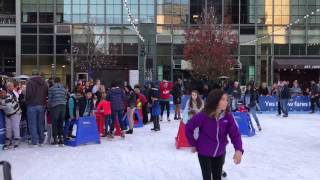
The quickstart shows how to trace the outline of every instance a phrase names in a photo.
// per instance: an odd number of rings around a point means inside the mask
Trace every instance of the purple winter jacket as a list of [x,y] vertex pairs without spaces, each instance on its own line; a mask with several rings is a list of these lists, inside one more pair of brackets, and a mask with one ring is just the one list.
[[[231,141],[234,146],[235,150],[238,150],[244,153],[242,145],[241,135],[233,117],[231,113],[223,113],[220,117],[218,122],[215,118],[209,118],[205,113],[201,112],[196,115],[190,120],[188,122],[186,126],[186,134],[188,141],[191,146],[196,147],[198,154],[205,156],[216,157],[223,155],[226,151],[226,146],[228,143],[227,135],[229,135]],[[199,136],[197,140],[194,137],[194,130],[199,126]]]

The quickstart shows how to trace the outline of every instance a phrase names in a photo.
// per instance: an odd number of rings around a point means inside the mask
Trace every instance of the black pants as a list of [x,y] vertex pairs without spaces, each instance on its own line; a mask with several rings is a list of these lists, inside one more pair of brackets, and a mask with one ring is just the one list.
[[152,119],[153,117],[153,121],[154,129],[159,129],[160,130],[159,116],[153,116]]
[[57,138],[59,136],[63,136],[64,129],[63,126],[64,120],[65,122],[66,105],[58,105],[50,109],[50,114],[52,118],[52,132],[53,138]]
[[152,111],[152,107],[149,107],[150,118],[150,122],[154,121],[153,120]]
[[143,122],[145,125],[148,121],[148,103],[147,103],[143,105],[142,106],[142,110],[143,118]]
[[278,114],[281,115],[281,107],[280,100],[278,100],[277,106]]
[[319,107],[320,107],[319,98],[318,96],[313,96],[315,97],[311,97],[310,102],[311,100],[311,111],[314,112],[315,112],[315,104]]
[[203,156],[198,154],[198,157],[202,173],[203,179],[204,180],[221,180],[221,177],[223,165],[225,157],[225,155],[224,155],[217,157],[213,157]]
[[161,114],[161,118],[162,118],[164,110],[165,107],[167,111],[167,118],[169,118],[170,112],[170,106],[169,101],[160,101]]

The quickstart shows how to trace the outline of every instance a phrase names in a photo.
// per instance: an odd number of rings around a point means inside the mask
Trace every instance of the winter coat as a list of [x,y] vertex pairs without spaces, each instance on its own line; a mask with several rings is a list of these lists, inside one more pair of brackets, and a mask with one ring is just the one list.
[[174,85],[172,90],[171,93],[173,97],[174,104],[181,104],[182,91],[182,87],[179,83],[175,83],[175,85]]
[[110,102],[105,100],[101,100],[97,106],[97,113],[102,113],[104,116],[112,114],[111,113],[111,107]]
[[234,98],[239,99],[241,98],[241,91],[240,87],[236,87],[238,88],[233,87],[232,89],[232,93],[231,94]]
[[27,116],[27,106],[24,93],[26,92],[22,92],[19,96],[18,103],[19,101],[19,105],[20,107],[22,112],[22,116],[25,117]]
[[79,116],[82,117],[84,116],[82,115],[84,115],[87,103],[88,103],[89,107],[89,112],[91,113],[94,108],[93,101],[92,99],[87,99],[84,97],[83,97],[79,99],[79,104],[78,102],[79,108]]
[[190,111],[194,111],[195,113],[195,114],[199,113],[203,110],[204,106],[204,103],[201,99],[202,103],[202,104],[200,108],[197,107],[197,105],[192,103],[192,107],[190,107],[190,98],[186,103],[186,105],[183,112],[183,122],[186,123],[187,123],[187,121],[192,117],[189,117],[189,113]]
[[146,96],[141,93],[137,93],[136,95],[138,99],[139,99],[143,106],[144,105],[147,103],[148,103],[148,101],[146,97]]
[[45,106],[46,103],[46,99],[48,95],[48,87],[46,83],[43,78],[39,76],[35,76],[28,81],[26,89],[26,102],[28,105],[35,106],[39,105],[41,106]]
[[161,101],[169,101],[171,96],[170,92],[172,88],[171,88],[169,84],[167,84],[169,85],[165,88],[162,83],[160,83],[160,97]]
[[130,107],[131,109],[135,107],[136,107],[136,98],[137,100],[136,95],[134,91],[131,91],[125,95],[127,95],[127,107]]
[[267,96],[269,93],[269,91],[267,87],[264,88],[260,87],[259,90],[259,94],[262,95]]
[[68,105],[66,109],[66,119],[75,119],[77,117],[76,112],[77,102],[75,96],[75,94],[71,94],[69,98],[68,99],[67,103]]
[[15,95],[13,95],[9,93],[7,93],[7,95],[2,99],[0,99],[0,109],[2,109],[7,117],[9,117],[17,113],[21,113],[21,110],[19,104],[17,100],[14,96]]
[[290,90],[291,95],[292,97],[300,95],[302,92],[301,88],[299,87],[292,87]]
[[126,99],[124,91],[121,88],[117,87],[112,87],[108,92],[107,96],[107,100],[110,101],[111,105],[112,112],[113,111],[120,111],[124,110],[124,104]]
[[290,99],[290,96],[289,89],[288,85],[284,85],[281,90],[280,93],[280,99]]
[[312,85],[311,90],[311,94],[312,96],[316,96],[319,95],[320,89],[318,85],[317,84],[313,84],[315,85]]
[[189,111],[195,111],[197,113],[201,112],[203,110],[204,106],[204,102],[202,100],[202,104],[200,108],[197,107],[197,105],[192,103],[192,107],[190,107],[190,99],[186,102],[186,106],[185,109],[187,109]]
[[66,105],[67,101],[67,94],[66,90],[62,84],[58,83],[55,83],[50,89],[49,87],[48,98],[48,106],[52,108],[58,105]]
[[250,108],[256,106],[259,101],[259,95],[257,91],[253,90],[247,90],[245,93],[244,100],[244,104]]
[[151,91],[151,96],[154,100],[152,102],[152,114],[150,115],[155,116],[159,116],[160,114],[160,100],[159,102],[160,95],[160,91],[156,88],[152,88]]
[[[186,136],[190,145],[197,148],[196,149],[199,155],[213,157],[218,157],[224,155],[226,152],[226,147],[228,143],[227,135],[228,137],[228,134],[235,149],[243,152],[241,136],[240,132],[231,113],[223,113],[218,120],[215,118],[208,117],[205,113],[202,112],[197,114],[190,120],[188,122],[186,126]],[[194,130],[199,127],[199,135],[198,139],[195,139],[194,134]]]

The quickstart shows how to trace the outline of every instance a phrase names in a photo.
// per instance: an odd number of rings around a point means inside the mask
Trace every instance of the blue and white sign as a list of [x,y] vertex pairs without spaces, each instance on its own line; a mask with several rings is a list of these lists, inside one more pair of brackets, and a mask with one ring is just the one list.
[[[288,107],[289,111],[310,111],[310,107],[311,105],[309,96],[296,96],[292,98],[291,98],[288,103]],[[274,96],[260,96],[259,98],[259,102],[260,110],[263,111],[277,111],[278,105],[278,97]]]

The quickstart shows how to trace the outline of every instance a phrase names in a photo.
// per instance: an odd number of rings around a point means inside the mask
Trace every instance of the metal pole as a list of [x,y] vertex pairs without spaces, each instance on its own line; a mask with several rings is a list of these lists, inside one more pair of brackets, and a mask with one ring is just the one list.
[[74,59],[72,54],[71,56],[71,60],[70,64],[71,62],[70,69],[70,74],[71,72],[70,76],[71,86],[70,85],[72,91],[74,88]]

